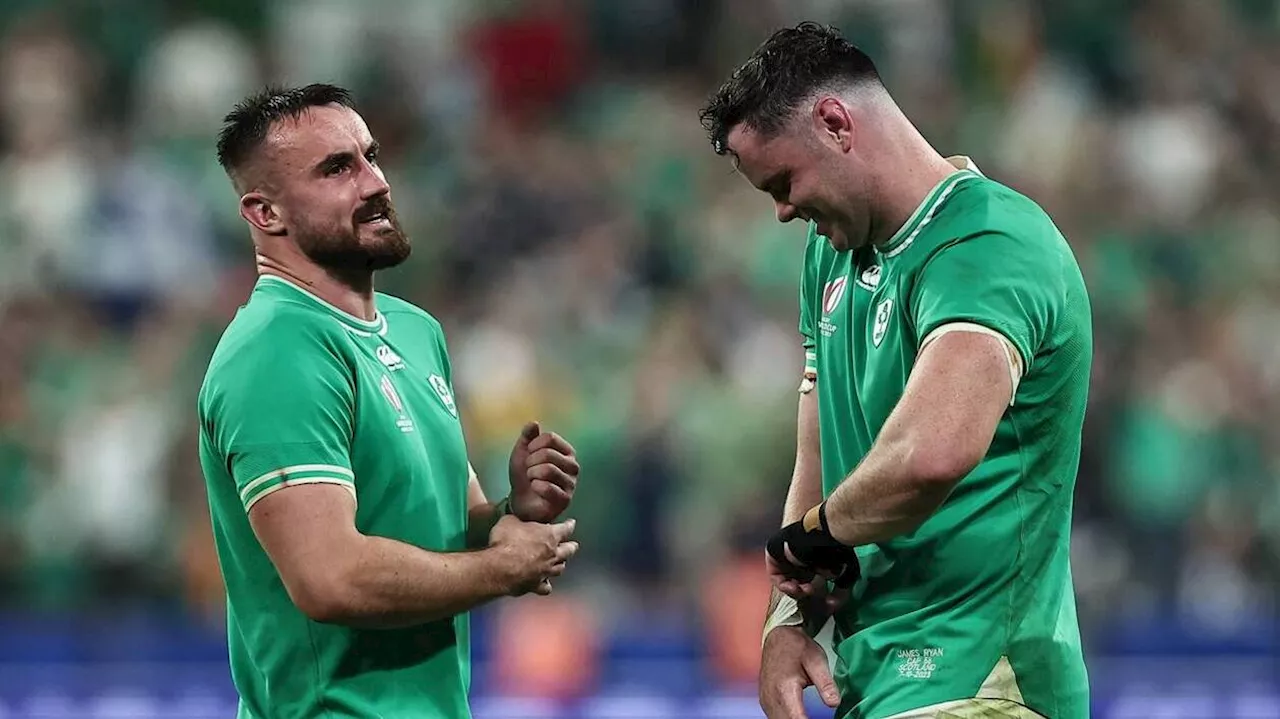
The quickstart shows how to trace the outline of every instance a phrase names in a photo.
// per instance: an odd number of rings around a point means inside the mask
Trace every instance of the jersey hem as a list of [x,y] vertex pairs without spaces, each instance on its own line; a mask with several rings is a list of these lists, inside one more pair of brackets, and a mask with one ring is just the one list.
[[884,719],[936,719],[943,717],[958,719],[988,719],[994,717],[1005,719],[1048,719],[1026,705],[1007,699],[969,698],[949,701],[909,710],[884,717]]

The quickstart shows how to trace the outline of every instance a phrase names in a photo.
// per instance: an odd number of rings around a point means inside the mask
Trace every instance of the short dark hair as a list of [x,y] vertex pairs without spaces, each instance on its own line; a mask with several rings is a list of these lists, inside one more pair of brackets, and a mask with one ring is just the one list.
[[269,86],[239,102],[223,119],[224,124],[217,139],[217,158],[224,170],[234,180],[237,171],[261,145],[274,124],[286,118],[297,119],[307,108],[335,104],[350,108],[354,106],[351,94],[345,89],[334,85],[317,83],[293,88]]
[[863,52],[844,38],[836,28],[812,22],[803,22],[793,28],[784,28],[773,33],[711,96],[699,115],[701,123],[708,133],[715,152],[722,155],[728,153],[727,136],[734,127],[743,123],[754,131],[772,136],[781,129],[800,102],[818,90],[871,82],[880,84],[880,76],[872,60]]

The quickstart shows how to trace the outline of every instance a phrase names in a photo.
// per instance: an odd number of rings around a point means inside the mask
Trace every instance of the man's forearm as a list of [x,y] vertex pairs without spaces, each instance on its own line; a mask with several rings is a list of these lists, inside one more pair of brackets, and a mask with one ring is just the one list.
[[915,470],[907,442],[877,442],[858,466],[836,489],[827,500],[826,515],[832,537],[845,544],[857,546],[884,541],[915,530],[942,505],[954,485],[949,477],[937,477]]
[[[771,588],[771,594],[766,614],[765,634],[779,626],[801,626],[813,636],[826,621],[830,614],[819,602],[797,602],[784,594],[775,586]],[[783,511],[783,526],[800,520],[808,509],[822,501],[821,475],[816,467],[808,467],[798,460],[789,488]]]
[[503,566],[497,549],[468,552],[436,553],[394,540],[370,536],[363,539],[359,550],[339,576],[337,586],[330,589],[317,619],[333,623],[370,628],[395,628],[417,625],[453,616],[509,593],[512,581]]
[[782,521],[783,526],[800,520],[809,509],[823,500],[821,478],[819,473],[813,472],[802,474],[798,470],[792,479],[785,502]]
[[796,458],[784,508],[782,526],[800,520],[807,510],[823,500],[822,483],[821,456],[817,396],[811,392],[801,394],[798,405]]
[[[811,634],[816,634],[831,614],[821,602],[795,602],[773,586],[767,612],[767,630],[777,626],[788,626],[801,625]],[[823,500],[820,469],[816,466],[807,466],[802,461],[798,461],[791,482],[784,507],[783,526],[800,520],[809,509]],[[797,620],[779,615],[779,607],[788,608],[795,603],[795,610],[801,617]]]
[[[801,393],[798,405],[796,459],[783,511],[782,526],[799,521],[807,510],[822,501],[821,456],[818,421],[817,398],[812,392]],[[831,613],[819,602],[796,602],[773,586],[766,615],[765,635],[775,627],[803,625],[811,634],[815,634]]]
[[468,462],[468,519],[466,537],[466,543],[469,548],[482,548],[488,546],[490,532],[497,522],[507,510],[509,505],[505,499],[498,502],[490,502],[483,489],[472,465]]
[[833,539],[854,546],[884,541],[915,530],[941,506],[956,484],[980,463],[989,449],[998,424],[1013,397],[1017,367],[1012,367],[1006,341],[987,333],[951,332],[926,345],[917,360],[901,399],[885,423],[875,443],[862,462],[827,499],[826,516]]

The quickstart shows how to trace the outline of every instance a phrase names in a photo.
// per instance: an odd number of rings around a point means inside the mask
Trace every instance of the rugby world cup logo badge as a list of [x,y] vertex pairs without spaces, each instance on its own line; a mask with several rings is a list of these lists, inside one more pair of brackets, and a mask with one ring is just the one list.
[[399,414],[404,414],[404,407],[403,403],[388,375],[383,375],[380,384],[380,388],[384,396]]
[[413,432],[414,428],[412,420],[406,413],[403,401],[396,389],[389,375],[384,374],[380,382],[380,389],[382,393],[399,416],[396,423],[397,426],[401,431],[406,433]]
[[844,295],[847,283],[847,277],[841,277],[827,283],[824,289],[822,306],[824,314],[830,314],[835,311]]

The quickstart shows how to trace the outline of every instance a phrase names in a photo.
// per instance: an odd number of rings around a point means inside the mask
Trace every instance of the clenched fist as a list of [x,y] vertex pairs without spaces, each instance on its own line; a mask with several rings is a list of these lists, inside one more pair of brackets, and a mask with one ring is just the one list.
[[555,432],[543,432],[538,422],[530,422],[524,426],[510,456],[509,473],[511,490],[510,499],[512,513],[521,520],[539,522],[553,522],[568,508],[577,484],[580,469],[573,446]]

